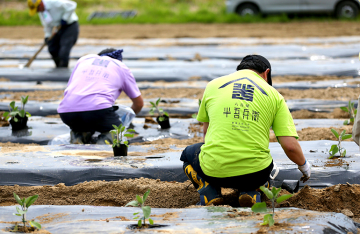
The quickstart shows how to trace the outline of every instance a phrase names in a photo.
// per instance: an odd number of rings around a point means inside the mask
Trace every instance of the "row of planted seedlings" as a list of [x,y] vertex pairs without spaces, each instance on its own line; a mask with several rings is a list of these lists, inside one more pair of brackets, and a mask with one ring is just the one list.
[[[23,129],[27,127],[27,123],[28,119],[31,115],[29,112],[25,111],[25,106],[28,101],[29,96],[24,96],[26,97],[21,97],[21,107],[16,106],[15,101],[10,102],[9,107],[9,111],[3,112],[3,117],[9,122],[12,127],[14,131]],[[114,129],[111,132],[113,142],[112,146],[113,148],[114,156],[127,156],[128,141],[123,139],[126,137],[132,137],[135,135],[130,132],[136,132],[132,129],[127,129],[121,124],[118,126],[113,125]],[[167,112],[166,112],[161,108],[159,106],[162,98],[158,98],[155,102],[150,102],[151,106],[149,113],[151,115],[157,114],[156,121],[160,125],[161,129],[166,129],[170,128],[170,118]],[[344,157],[346,154],[346,150],[341,147],[341,141],[351,138],[353,136],[350,134],[346,134],[344,129],[340,134],[334,129],[330,129],[334,135],[338,140],[338,144],[332,145],[329,151],[331,158],[339,152],[341,157]],[[354,102],[353,104],[350,100],[347,107],[341,107],[341,109],[349,114],[349,119],[344,121],[343,125],[353,125],[355,117],[356,117],[357,111],[354,107]],[[198,105],[200,106],[202,100],[198,99]],[[191,117],[196,118],[196,113]],[[109,145],[111,144],[107,142]]]
[[[34,195],[26,198],[21,198],[14,192],[13,194],[15,199],[20,206],[21,207],[16,206],[16,213],[12,214],[21,217],[21,221],[22,225],[15,224],[13,227],[8,228],[8,231],[13,232],[31,232],[36,231],[36,229],[40,230],[42,227],[40,223],[33,220],[27,220],[26,215],[30,206],[38,199],[38,195]],[[134,213],[134,220],[138,220],[136,224],[128,226],[130,229],[137,228],[147,228],[151,226],[159,227],[167,225],[155,225],[153,220],[150,218],[151,212],[151,206],[145,206],[145,202],[150,193],[150,189],[142,196],[136,194],[136,200],[129,202],[126,206],[140,207],[142,211]],[[9,111],[3,113],[3,117],[11,124],[13,130],[20,130],[26,128],[27,126],[28,117],[31,117],[31,113],[25,112],[25,105],[28,101],[28,96],[24,97],[21,97],[21,105],[20,109],[15,105],[15,101],[12,101],[9,105]],[[125,137],[133,137],[135,130],[131,129],[126,129],[126,127],[121,124],[119,126],[113,125],[114,129],[111,133],[113,145],[106,141],[107,144],[112,145],[114,154],[114,156],[127,156],[128,141],[124,140]],[[162,129],[166,129],[170,128],[169,116],[168,113],[163,111],[159,106],[161,100],[160,98],[155,102],[149,102],[152,106],[150,113],[151,115],[158,114],[156,120]],[[147,219],[150,224],[145,224]]]
[[[16,106],[15,101],[10,102],[9,107],[9,111],[3,112],[3,117],[9,122],[12,127],[14,131],[23,129],[27,127],[28,117],[31,117],[31,114],[25,110],[25,106],[28,101],[29,96],[24,96],[26,97],[21,97],[21,107]],[[113,148],[114,156],[127,156],[128,141],[123,139],[126,137],[132,137],[135,135],[130,132],[136,132],[132,129],[127,129],[121,124],[118,126],[113,125],[114,129],[111,132],[113,142],[112,146]],[[155,103],[150,101],[151,107],[149,114],[153,115],[157,114],[156,121],[160,125],[161,129],[166,129],[170,128],[170,118],[167,112],[166,112],[161,108],[159,106],[162,98],[158,98]],[[329,151],[331,159],[333,157],[339,152],[340,156],[342,157],[346,156],[346,149],[341,147],[341,141],[351,138],[353,136],[350,134],[345,134],[345,130],[339,133],[334,129],[330,129],[334,135],[338,140],[338,144],[332,145]],[[347,107],[341,107],[341,109],[349,114],[349,119],[344,121],[343,125],[353,125],[355,117],[356,117],[357,111],[354,107],[354,102],[353,104],[350,100]],[[198,105],[200,106],[202,100],[198,99]],[[191,117],[196,118],[196,113]],[[107,144],[111,145],[108,141]]]
[[[134,137],[133,131],[134,132],[136,131],[133,129],[126,129],[126,127],[121,124],[119,126],[113,125],[114,129],[110,131],[113,143],[109,143],[111,142],[105,141],[107,145],[112,145],[114,156],[127,156],[128,144],[130,143],[124,138]],[[155,113],[158,115],[156,119],[157,123],[160,125],[161,129],[167,129],[171,127],[170,124],[170,118],[167,112],[165,112],[161,107],[160,109],[159,105],[161,101],[161,98],[158,98],[156,102],[150,102],[151,106],[152,106],[149,112],[151,115],[155,115]]]
[[[20,206],[15,208],[17,212],[13,215],[20,216],[22,225],[17,224],[13,227],[9,227],[9,231],[14,232],[33,231],[37,229],[41,229],[41,224],[33,220],[26,220],[26,214],[30,206],[35,202],[39,195],[32,196],[22,199],[14,193],[14,197]],[[145,202],[150,193],[149,189],[143,196],[136,195],[136,200],[130,202],[125,206],[131,206],[140,207],[141,211],[133,214],[137,223],[133,225],[129,226],[129,228],[148,228],[154,226],[154,221],[150,218],[151,212],[151,207],[145,205]],[[133,137],[134,130],[125,128],[125,126],[114,126],[114,130],[111,131],[113,140],[113,146],[114,156],[127,156],[128,142],[123,137]],[[261,225],[268,226],[274,225],[275,211],[276,204],[285,201],[293,195],[291,194],[287,194],[279,196],[281,188],[276,188],[274,187],[270,190],[262,186],[261,189],[269,200],[271,201],[272,213],[265,214]],[[27,119],[31,116],[28,112],[25,112],[25,105],[28,100],[28,96],[21,98],[21,108],[15,106],[15,101],[11,102],[9,112],[5,112],[4,116],[7,120],[10,119],[10,123],[14,130],[18,129],[14,123],[20,122],[21,123],[25,122],[25,127]],[[161,99],[159,98],[155,103],[151,102],[152,107],[149,113],[153,115],[157,113],[158,115],[156,119],[162,129],[170,128],[169,117],[167,113],[162,110],[159,106]],[[331,158],[335,156],[339,151],[340,157],[345,157],[346,151],[341,145],[341,141],[347,139],[351,138],[351,134],[346,134],[345,130],[340,133],[333,129],[331,130],[338,140],[338,144],[332,145],[329,153]],[[344,125],[353,124],[356,113],[353,103],[349,103],[348,107],[343,107],[342,109],[350,114],[350,119],[344,122]],[[265,202],[255,204],[252,208],[252,211],[257,213],[262,212],[266,213],[268,210]],[[149,224],[145,223],[148,219]],[[165,125],[161,123],[166,121]],[[196,118],[196,115],[192,117]],[[156,227],[160,227],[158,224]]]
[[[16,201],[20,206],[15,206],[16,212],[12,214],[18,216],[22,219],[13,226],[7,228],[7,231],[14,232],[33,232],[42,229],[42,225],[38,222],[34,220],[28,220],[25,215],[28,213],[29,207],[35,203],[39,196],[37,195],[30,196],[26,198],[21,198],[14,192],[13,194]],[[137,229],[156,228],[165,227],[169,225],[155,224],[154,225],[154,221],[151,217],[151,207],[144,204],[150,193],[150,190],[148,190],[142,195],[136,195],[135,200],[128,202],[125,206],[139,207],[140,208],[139,212],[133,213],[133,219],[136,223],[126,226],[130,229]],[[276,205],[288,199],[294,195],[290,194],[279,195],[282,188],[276,188],[274,187],[270,190],[262,185],[260,188],[271,202],[272,213],[268,213],[266,202],[257,203],[250,208],[255,213],[264,213],[262,225],[270,227],[275,224],[275,209]]]
[[[22,225],[16,224],[12,227],[8,227],[8,231],[13,232],[32,232],[42,229],[42,225],[34,220],[27,220],[26,215],[30,206],[35,203],[39,196],[37,195],[30,196],[26,198],[21,198],[14,192],[13,194],[16,201],[21,207],[16,206],[16,213],[12,214],[21,217],[21,221]],[[132,214],[134,215],[133,219],[138,221],[137,223],[129,226],[130,229],[139,228],[160,227],[165,225],[154,224],[154,220],[150,218],[151,212],[151,207],[145,205],[145,202],[150,193],[150,190],[148,190],[141,196],[136,194],[136,199],[132,201],[125,205],[125,207],[128,206],[139,207],[141,210]],[[146,223],[146,220],[148,220],[149,224]]]

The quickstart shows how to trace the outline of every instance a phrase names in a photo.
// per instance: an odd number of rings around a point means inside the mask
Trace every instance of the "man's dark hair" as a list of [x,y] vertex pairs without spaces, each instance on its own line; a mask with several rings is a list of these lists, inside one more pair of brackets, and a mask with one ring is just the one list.
[[103,54],[110,53],[116,51],[116,49],[112,48],[108,48],[106,49],[105,49],[98,53],[99,56]]
[[271,66],[268,60],[262,56],[258,55],[248,55],[246,56],[245,56],[237,68],[237,71],[245,69],[249,69],[254,70],[258,73],[262,73],[266,71],[268,69],[270,69],[270,71],[267,78],[268,80],[268,84],[271,85],[272,85],[271,74]]

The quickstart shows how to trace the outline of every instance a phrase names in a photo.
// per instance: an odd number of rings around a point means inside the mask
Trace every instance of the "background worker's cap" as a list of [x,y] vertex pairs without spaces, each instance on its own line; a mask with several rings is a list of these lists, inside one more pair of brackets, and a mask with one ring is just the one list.
[[29,14],[31,16],[35,15],[37,13],[37,9],[40,4],[42,0],[28,0]]
[[252,60],[259,60],[263,63],[264,63],[267,68],[270,69],[270,70],[267,76],[267,80],[268,84],[272,86],[271,69],[272,71],[271,67],[270,62],[264,57],[260,55],[249,55],[245,57],[244,56],[243,61]]

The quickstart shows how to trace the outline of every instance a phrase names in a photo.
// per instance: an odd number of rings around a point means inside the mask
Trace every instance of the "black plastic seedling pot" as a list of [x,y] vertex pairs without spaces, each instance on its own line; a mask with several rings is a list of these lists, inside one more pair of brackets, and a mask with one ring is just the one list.
[[12,127],[12,130],[20,130],[26,128],[27,126],[28,117],[27,116],[23,117],[21,117],[18,115],[14,116],[19,120],[16,122],[15,123],[14,118],[11,118],[10,121],[9,121]]
[[166,129],[170,128],[170,124],[169,117],[165,115],[163,115],[164,119],[163,121],[159,121],[159,118],[161,117],[157,117],[156,119],[157,123],[161,126],[161,129]]
[[286,190],[291,193],[295,193],[298,192],[299,188],[299,180],[284,180],[281,186],[281,188]]
[[128,228],[133,230],[136,229],[146,229],[161,228],[169,226],[170,225],[154,224],[148,224],[144,225],[141,227],[138,226],[138,224],[132,224],[126,227],[128,227]]
[[127,156],[128,146],[127,146],[124,144],[120,144],[119,148],[118,146],[113,147],[113,152],[115,157],[118,156]]

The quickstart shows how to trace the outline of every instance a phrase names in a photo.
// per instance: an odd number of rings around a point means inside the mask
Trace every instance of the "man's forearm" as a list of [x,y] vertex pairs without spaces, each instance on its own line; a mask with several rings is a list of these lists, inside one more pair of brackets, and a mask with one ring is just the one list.
[[135,113],[136,114],[137,114],[141,111],[142,107],[143,106],[138,106],[134,104],[131,106],[131,107]]
[[144,105],[142,96],[141,95],[135,98],[131,98],[131,99],[133,103],[131,107],[134,110],[135,114],[138,114],[141,110],[143,106]]
[[284,151],[288,158],[296,164],[300,166],[304,164],[305,164],[305,158],[302,151],[301,147],[297,140],[296,141],[295,137],[285,136],[282,136],[278,137],[280,143]]

